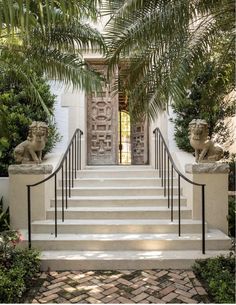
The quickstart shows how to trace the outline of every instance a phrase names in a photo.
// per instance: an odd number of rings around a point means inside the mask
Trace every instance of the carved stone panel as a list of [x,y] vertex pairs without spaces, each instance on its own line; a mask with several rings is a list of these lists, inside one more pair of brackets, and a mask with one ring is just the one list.
[[[87,161],[88,165],[103,165],[118,164],[118,138],[117,140],[118,132],[118,96],[116,95],[114,96],[111,91],[110,84],[102,88],[101,92],[95,92],[87,96]],[[97,65],[95,68],[106,74],[106,66],[102,65]]]
[[131,164],[136,165],[141,165],[148,164],[148,123],[147,119],[137,123],[131,123]]

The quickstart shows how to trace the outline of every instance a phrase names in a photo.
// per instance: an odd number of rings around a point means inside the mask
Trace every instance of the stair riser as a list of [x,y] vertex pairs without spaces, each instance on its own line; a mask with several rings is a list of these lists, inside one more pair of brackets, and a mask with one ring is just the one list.
[[120,171],[96,171],[84,170],[86,171],[81,171],[77,172],[77,178],[118,178],[139,177],[143,177],[158,178],[159,176],[158,171],[152,170],[147,170],[141,171],[137,170],[133,171],[124,171],[126,170]]
[[85,261],[77,260],[69,259],[71,260],[52,260],[47,259],[41,260],[41,264],[40,269],[42,271],[55,270],[53,271],[84,270],[137,270],[158,269],[175,269],[191,269],[195,261],[194,259],[185,259],[181,260],[179,259],[175,259],[164,261],[161,259],[157,260],[153,259],[140,261],[141,260],[89,260]]
[[[138,199],[121,200],[123,199],[115,200],[114,199],[108,200],[99,200],[99,198],[96,200],[91,200],[87,199],[81,200],[76,200],[72,199],[68,199],[68,206],[71,207],[124,207],[133,206],[134,208],[138,206],[154,206],[159,207],[163,206],[168,207],[168,200],[166,199],[147,199],[147,200],[136,198]],[[186,207],[186,199],[181,199],[181,207]],[[58,199],[57,201],[57,205],[58,207],[62,206],[62,201]],[[173,202],[174,206],[178,206],[178,200],[174,198]],[[51,200],[51,202],[50,206],[54,208],[54,200]]]
[[[82,189],[83,190],[76,189],[72,189],[71,191],[71,195],[74,196],[163,196],[164,194],[164,190],[162,189],[154,189],[156,188],[150,189],[124,189],[120,188],[122,189],[95,189],[86,190]],[[177,195],[178,193],[178,189],[174,188],[176,189],[173,189],[173,195]],[[62,190],[58,190],[58,195],[61,196],[62,192]],[[64,189],[64,193],[65,195],[65,191]]]
[[[150,251],[173,250],[201,250],[202,244],[202,240],[160,240],[156,241],[156,240],[116,240],[92,240],[80,241],[76,240],[62,241],[55,239],[54,240],[32,241],[32,246],[40,250],[67,250],[90,251]],[[207,250],[221,250],[229,248],[229,242],[227,241],[207,240]]]
[[[161,234],[168,233],[178,233],[178,225],[176,224],[171,225],[171,224],[161,225],[58,225],[58,233],[65,234],[120,234],[124,233],[131,234],[146,234],[163,233]],[[45,233],[50,234],[50,233],[54,234],[54,229],[55,229],[54,225],[39,225],[34,224],[32,227],[32,232],[35,233],[41,233],[39,234]],[[181,226],[181,231],[183,234],[192,233],[201,233],[202,228],[200,224],[189,224],[187,225],[185,224]]]
[[134,171],[147,170],[151,170],[155,169],[151,166],[149,165],[111,165],[99,166],[101,165],[95,166],[89,165],[85,167],[84,170],[101,171],[112,171],[116,170],[123,171]]
[[[170,219],[170,211],[166,210],[164,211],[157,211],[159,212],[153,211],[111,211],[113,212],[107,211],[108,212],[100,211],[96,212],[80,211],[65,211],[65,219],[133,219]],[[192,211],[188,210],[186,211],[182,211],[181,214],[181,218],[186,219],[190,219],[191,217],[191,212]],[[46,216],[47,214],[47,219],[53,219],[54,217],[54,211],[47,211]],[[177,219],[178,215],[178,211],[174,211],[174,219]],[[61,219],[61,213],[59,210],[57,214],[58,215],[58,219]]]
[[[140,186],[142,187],[147,186],[152,187],[161,186],[161,180],[159,179],[135,179],[131,178],[128,180],[116,179],[112,180],[108,179],[98,178],[93,180],[86,179],[82,179],[74,180],[74,187],[136,187]],[[176,186],[177,182],[175,178],[173,181],[173,185]],[[60,188],[62,186],[62,182],[60,179],[59,184]],[[166,184],[167,186],[167,182],[166,180]],[[65,187],[65,182],[64,185]]]

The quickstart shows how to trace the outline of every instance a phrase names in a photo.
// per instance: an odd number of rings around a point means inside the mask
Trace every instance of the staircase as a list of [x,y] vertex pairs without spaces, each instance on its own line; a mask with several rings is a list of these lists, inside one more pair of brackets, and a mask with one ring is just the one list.
[[61,189],[62,181],[59,181],[57,202],[58,208],[58,235],[55,239],[54,230],[55,223],[54,218],[55,211],[53,199],[50,203],[50,207],[46,212],[46,220],[32,221],[32,247],[42,250],[42,270],[78,270],[89,269],[94,270],[160,268],[189,268],[197,258],[204,258],[226,253],[230,246],[230,240],[225,234],[218,230],[206,228],[206,255],[201,254],[201,220],[191,220],[191,210],[188,206],[186,198],[181,195],[181,236],[178,235],[177,183],[174,179],[174,221],[170,222],[170,211],[157,171],[148,166],[88,166],[83,171],[78,171],[71,194],[71,198],[68,199],[68,207],[65,211],[65,221],[61,221],[62,208]]

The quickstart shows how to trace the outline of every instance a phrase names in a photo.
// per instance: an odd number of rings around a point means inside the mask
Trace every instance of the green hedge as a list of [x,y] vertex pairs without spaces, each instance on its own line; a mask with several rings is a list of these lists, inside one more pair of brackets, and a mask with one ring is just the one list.
[[20,302],[23,294],[26,290],[31,284],[32,278],[34,278],[39,271],[40,262],[39,257],[39,252],[34,250],[23,249],[17,248],[17,244],[21,243],[22,238],[21,234],[17,231],[9,231],[0,232],[0,303],[15,303]]
[[207,290],[210,295],[215,303],[235,303],[235,258],[232,254],[226,257],[222,256],[215,258],[211,258],[203,260],[197,260],[193,267],[193,271],[194,271],[198,278],[204,282]]
[[[16,146],[27,138],[29,125],[34,121],[46,121],[50,126],[48,140],[45,148],[44,153],[50,152],[55,145],[60,139],[56,125],[49,117],[39,102],[34,101],[28,87],[18,79],[11,78],[11,71],[4,71],[4,73],[0,75],[0,176],[8,176],[8,172],[7,170],[9,165],[15,163],[13,156],[13,151]],[[32,71],[32,76],[35,79],[37,90],[42,98],[46,106],[52,114],[54,110],[55,96],[51,94],[49,86],[43,78]]]

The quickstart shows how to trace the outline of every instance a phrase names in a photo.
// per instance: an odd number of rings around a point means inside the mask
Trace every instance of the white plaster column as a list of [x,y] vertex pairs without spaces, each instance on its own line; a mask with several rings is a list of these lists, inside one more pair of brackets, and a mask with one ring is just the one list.
[[[18,229],[20,230],[28,228],[28,222],[27,189],[27,185],[36,183],[42,180],[48,176],[53,171],[53,166],[49,164],[23,164],[19,165],[11,165],[8,170],[9,174],[9,196],[10,218],[10,224],[12,229]],[[51,184],[52,181],[47,182],[35,187],[31,187],[31,221],[46,219],[46,209],[49,204],[51,195],[53,188]]]
[[[221,230],[227,234],[228,230],[228,224],[227,220],[228,210],[228,176],[229,168],[228,164],[224,163],[197,163],[193,164],[186,164],[185,170],[191,180],[196,183],[205,184],[205,219],[208,224],[209,228],[217,228]],[[192,209],[192,215],[193,219],[202,219],[202,199],[201,187],[195,186],[191,189],[193,190]]]

